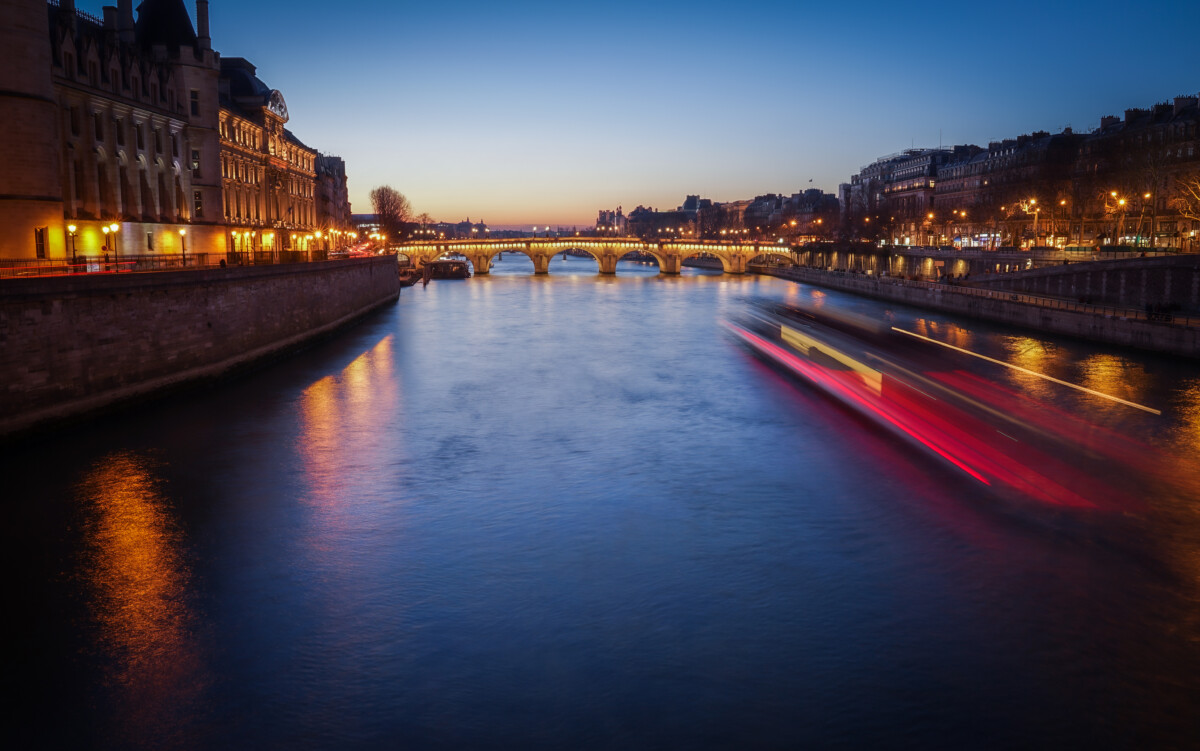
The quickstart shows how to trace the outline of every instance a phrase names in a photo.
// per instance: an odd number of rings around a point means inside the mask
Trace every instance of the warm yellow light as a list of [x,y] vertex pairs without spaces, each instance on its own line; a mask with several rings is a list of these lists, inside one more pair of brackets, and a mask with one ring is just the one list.
[[1144,194],[1144,199],[1150,199],[1151,195],[1148,191],[1147,193]]
[[[185,236],[186,234],[186,229],[181,228],[178,231],[181,236]],[[237,235],[236,231],[234,234]]]
[[77,226],[73,224],[69,224],[67,228],[70,233],[75,233],[77,229]]
[[104,226],[103,228],[102,226],[102,232],[106,235],[110,233],[110,229],[108,226]]
[[1031,198],[1030,200],[1030,204],[1032,205],[1037,203],[1037,199],[1035,198]]
[[1125,205],[1126,201],[1126,200],[1122,198],[1118,201],[1118,205],[1123,206]]
[[117,232],[120,226],[116,223],[112,223],[110,226],[110,230],[113,232]]

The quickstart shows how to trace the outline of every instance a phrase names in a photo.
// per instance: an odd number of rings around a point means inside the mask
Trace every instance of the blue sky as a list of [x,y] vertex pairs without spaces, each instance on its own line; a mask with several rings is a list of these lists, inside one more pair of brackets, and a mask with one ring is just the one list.
[[284,94],[291,116],[290,128],[308,145],[346,158],[354,210],[369,212],[368,191],[389,183],[438,220],[483,219],[492,225],[591,224],[600,208],[676,207],[689,192],[724,201],[815,187],[832,192],[863,164],[908,147],[995,140],[1037,130],[1090,130],[1102,116],[1200,91],[1200,58],[1195,54],[1200,2],[1008,4],[892,3],[611,3],[336,3],[211,0],[212,45],[224,55],[250,58],[264,81]]

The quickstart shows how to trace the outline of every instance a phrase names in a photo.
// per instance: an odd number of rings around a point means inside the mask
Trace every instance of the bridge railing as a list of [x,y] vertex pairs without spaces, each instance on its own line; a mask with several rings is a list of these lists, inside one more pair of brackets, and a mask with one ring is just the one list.
[[879,284],[917,288],[948,294],[964,295],[978,298],[1016,302],[1048,309],[1074,312],[1104,317],[1138,320],[1182,327],[1200,327],[1200,316],[1179,314],[1160,310],[1140,310],[1128,307],[1090,304],[1031,294],[973,288],[940,282],[929,282],[855,273],[846,271],[809,269],[800,267],[783,268],[756,264],[750,267],[751,271],[799,281],[807,281],[819,284],[833,277],[852,286],[868,287]]

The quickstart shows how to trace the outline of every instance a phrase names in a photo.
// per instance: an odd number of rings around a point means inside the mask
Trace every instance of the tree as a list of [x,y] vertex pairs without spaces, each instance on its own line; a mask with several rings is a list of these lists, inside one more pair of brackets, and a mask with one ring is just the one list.
[[1200,173],[1195,173],[1186,177],[1176,179],[1177,193],[1171,200],[1171,206],[1183,216],[1194,221],[1200,221]]
[[410,221],[412,216],[412,208],[408,199],[401,193],[387,185],[374,188],[369,195],[377,221],[382,229],[392,241],[400,239],[404,230],[404,225]]

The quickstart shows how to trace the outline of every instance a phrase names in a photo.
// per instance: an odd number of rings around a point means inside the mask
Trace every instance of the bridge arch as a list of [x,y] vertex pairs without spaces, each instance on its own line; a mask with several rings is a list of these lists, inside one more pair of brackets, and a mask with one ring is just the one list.
[[734,273],[734,267],[728,255],[720,252],[716,252],[715,248],[702,248],[686,249],[681,251],[679,255],[679,260],[681,267],[683,262],[693,258],[707,258],[714,259],[720,262],[723,273]]
[[747,260],[747,264],[751,264],[770,263],[776,259],[791,262],[793,259],[790,247],[785,245],[769,246],[771,245],[764,245],[756,248],[757,254]]

